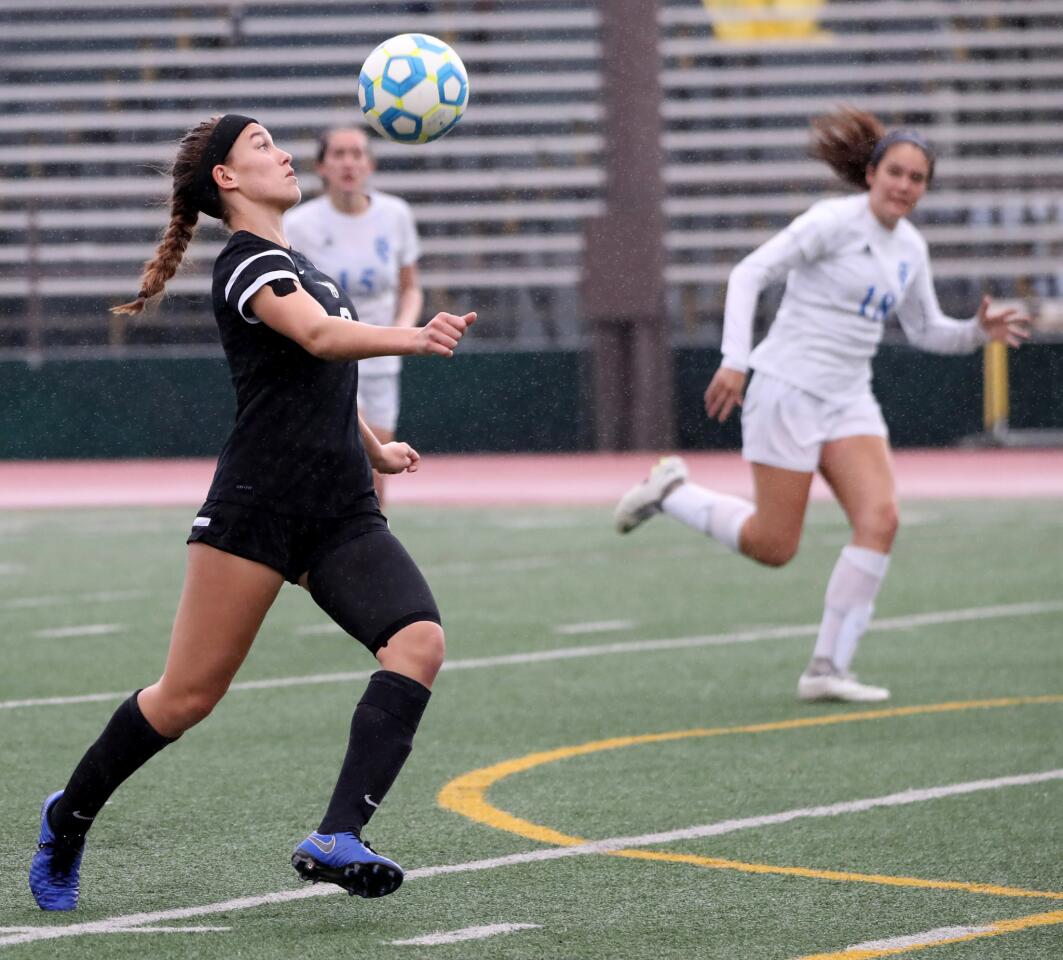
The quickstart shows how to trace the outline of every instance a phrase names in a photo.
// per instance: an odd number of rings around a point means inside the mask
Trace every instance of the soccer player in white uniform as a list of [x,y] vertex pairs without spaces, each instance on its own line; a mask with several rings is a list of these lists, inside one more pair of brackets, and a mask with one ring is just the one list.
[[[366,185],[375,167],[366,132],[359,128],[333,128],[320,137],[316,169],[323,182],[326,193],[287,212],[283,222],[292,247],[310,258],[323,272],[335,278],[343,291],[354,301],[359,322],[380,326],[415,327],[419,322],[424,300],[417,272],[419,248],[415,219],[408,203],[397,197],[371,189]],[[394,440],[399,410],[400,357],[382,356],[359,361],[358,411],[382,444]],[[379,501],[384,502],[384,478],[379,472],[374,476]]]
[[[727,287],[721,364],[705,392],[707,416],[724,422],[736,406],[742,406],[743,456],[752,463],[756,502],[711,491],[689,481],[681,458],[665,457],[647,479],[627,492],[616,507],[616,528],[624,534],[661,511],[762,564],[781,567],[796,555],[814,473],[819,470],[843,507],[852,529],[852,541],[842,549],[827,586],[823,618],[809,666],[799,679],[798,694],[802,700],[882,701],[890,691],[858,682],[849,667],[872,616],[875,600],[887,572],[898,516],[887,428],[871,389],[871,366],[887,317],[896,314],[910,342],[924,350],[948,354],[970,353],[990,339],[1018,347],[1029,319],[1012,310],[994,310],[985,297],[974,319],[962,321],[943,316],[936,298],[925,240],[907,218],[925,192],[934,172],[934,153],[915,130],[886,131],[873,115],[847,108],[813,122],[812,153],[862,193],[820,201],[734,267]],[[763,341],[751,351],[754,310],[762,289],[785,278],[787,286],[775,320]],[[748,371],[756,371],[742,404]]]

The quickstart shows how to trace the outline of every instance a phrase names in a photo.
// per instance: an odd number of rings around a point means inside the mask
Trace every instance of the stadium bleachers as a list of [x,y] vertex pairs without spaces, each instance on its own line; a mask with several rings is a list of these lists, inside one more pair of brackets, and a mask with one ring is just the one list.
[[[435,303],[493,296],[502,316],[543,312],[531,301],[549,302],[555,315],[575,316],[580,222],[598,209],[597,15],[588,3],[253,3],[234,16],[219,4],[4,3],[0,160],[7,174],[0,185],[0,226],[5,238],[0,273],[3,338],[18,345],[27,313],[45,317],[43,338],[58,342],[116,333],[103,308],[135,291],[138,268],[166,219],[164,167],[182,130],[211,113],[236,110],[252,113],[270,127],[279,142],[293,152],[306,193],[318,188],[311,168],[316,134],[330,124],[354,122],[357,69],[366,54],[389,34],[414,29],[443,36],[457,45],[474,78],[476,110],[464,120],[461,133],[421,151],[379,142],[379,188],[399,193],[415,204],[423,238],[422,277]],[[203,307],[211,259],[224,235],[209,222],[190,252],[195,265],[169,284],[176,297],[134,330],[118,330],[119,336],[183,342],[213,338]],[[498,323],[489,334],[509,340],[522,335],[515,323]],[[33,292],[44,305],[35,312],[25,308]]]
[[[415,205],[423,236],[422,272],[432,307],[476,305],[493,320],[475,331],[480,342],[577,344],[582,339],[578,293],[583,221],[602,212],[599,5],[581,0],[379,0],[215,2],[0,0],[0,348],[39,348],[68,343],[210,343],[215,335],[204,301],[211,259],[224,237],[209,224],[191,249],[193,264],[169,285],[175,296],[133,328],[107,321],[106,307],[135,293],[139,266],[165,222],[165,165],[182,130],[211,113],[237,110],[258,116],[293,154],[306,193],[317,189],[311,166],[315,136],[322,127],[354,120],[355,75],[364,55],[389,34],[417,29],[454,43],[472,74],[472,106],[457,133],[425,149],[378,143],[380,188],[402,194]],[[941,151],[937,182],[919,209],[945,307],[961,314],[983,288],[1002,296],[1063,296],[1063,177],[1057,161],[1063,141],[1063,12],[1057,0],[999,0],[797,3],[759,15],[737,0],[661,0],[660,18],[669,292],[677,338],[706,343],[717,337],[723,282],[733,262],[833,186],[826,169],[805,157],[808,118],[843,101],[874,110],[889,124],[917,124]]]

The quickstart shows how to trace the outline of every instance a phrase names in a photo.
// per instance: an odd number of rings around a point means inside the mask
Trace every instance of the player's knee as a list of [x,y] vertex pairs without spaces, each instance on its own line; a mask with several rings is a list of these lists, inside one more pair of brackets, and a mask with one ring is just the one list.
[[899,526],[899,515],[897,504],[892,501],[885,501],[865,511],[854,525],[854,531],[863,542],[874,544],[884,552],[888,552],[893,542]]
[[421,636],[418,641],[420,658],[425,667],[435,673],[441,669],[445,656],[445,636],[442,628],[438,623],[424,622]]
[[898,507],[895,502],[891,502],[884,509],[884,531],[888,536],[891,543],[898,530],[900,521]]
[[739,545],[740,552],[756,562],[769,567],[781,567],[790,562],[797,554],[801,537],[801,529],[800,525],[774,523],[763,518],[761,514],[753,514],[746,522],[742,529]]
[[746,525],[741,542],[741,549],[744,554],[762,565],[773,567],[781,567],[790,562],[797,554],[800,541],[800,530],[793,535],[780,533],[773,530],[766,531],[761,527]]
[[786,565],[796,556],[798,548],[797,543],[785,542],[775,542],[763,546],[754,558],[760,563],[767,566],[778,568]]
[[166,725],[170,730],[183,732],[203,721],[210,714],[221,699],[225,691],[207,688],[189,689],[167,695],[158,706],[164,715]]
[[441,667],[445,656],[445,636],[441,625],[431,621],[420,621],[406,627],[397,633],[380,652],[377,656],[386,667],[389,660],[405,668],[399,670],[404,673],[413,668],[419,676],[434,678]]

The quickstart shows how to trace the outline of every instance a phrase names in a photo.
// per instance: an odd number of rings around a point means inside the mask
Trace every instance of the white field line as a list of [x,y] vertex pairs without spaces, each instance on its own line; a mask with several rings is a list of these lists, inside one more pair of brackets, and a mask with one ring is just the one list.
[[[427,563],[420,568],[426,576],[433,578],[448,575],[467,577],[471,575],[481,576],[486,573],[497,572],[520,572],[555,568],[562,565],[556,556],[543,555],[539,556],[530,556],[501,558],[486,563],[474,561],[449,561],[445,563]],[[595,560],[594,556],[580,558],[584,563]],[[604,559],[606,555],[602,554],[600,558]]]
[[592,525],[578,515],[556,514],[545,513],[539,514],[514,515],[509,513],[502,515],[496,515],[486,518],[485,525],[498,529],[511,530],[544,530],[582,528],[594,529],[598,527],[597,523]]
[[124,927],[121,932],[128,933],[198,933],[229,932],[233,928],[225,926],[176,926],[172,927],[166,926],[147,926],[145,927]]
[[744,830],[785,823],[800,819],[823,818],[887,807],[894,807],[1014,786],[1022,786],[1046,782],[1063,780],[1063,768],[1043,772],[1003,777],[930,788],[912,789],[880,797],[785,811],[780,813],[723,821],[713,824],[680,829],[628,838],[619,837],[593,844],[602,852],[630,846],[642,846],[718,836]]
[[[894,807],[978,792],[1063,779],[1063,769],[907,791],[884,796],[722,822],[633,837],[618,837],[576,845],[548,848],[469,862],[411,869],[404,874],[406,881],[452,874],[492,870],[504,867],[614,851],[724,834],[806,818],[827,817],[885,807]],[[331,885],[315,885],[307,887],[195,906],[120,916],[102,920],[58,926],[41,926],[25,932],[0,936],[0,946],[11,946],[24,943],[94,934],[110,934],[155,923],[228,913],[314,897],[342,893],[342,889]]]
[[36,631],[31,635],[36,638],[47,639],[59,639],[79,637],[108,635],[125,631],[126,627],[120,624],[90,624],[59,628],[49,628]]
[[[530,664],[610,655],[720,646],[779,639],[792,639],[817,635],[818,623],[761,628],[722,634],[666,639],[618,642],[486,657],[444,661],[442,669],[448,671]],[[873,622],[869,632],[902,630],[946,624],[1063,612],[1063,601],[1023,603],[932,612],[881,619]],[[285,677],[232,683],[230,690],[257,690],[348,682],[367,679],[374,670]],[[129,691],[0,701],[0,710],[42,706],[60,706],[126,699]]]
[[471,940],[485,939],[493,936],[530,929],[539,929],[540,925],[524,923],[505,923],[470,927],[448,932],[438,932],[404,940],[389,941],[389,945],[404,946],[431,946],[442,945]]
[[973,935],[993,933],[993,928],[988,926],[970,927],[957,926],[959,927],[945,927],[893,938],[865,942],[845,948],[845,952],[862,950],[869,951],[899,949],[920,947]]
[[297,628],[295,632],[297,636],[320,635],[325,635],[343,633],[343,629],[338,624],[331,622],[326,623],[307,625]]
[[[230,932],[232,928],[227,926],[146,926],[142,927],[123,927],[114,931],[116,933],[197,933]],[[23,933],[31,933],[40,929],[40,927],[0,927],[0,934]]]
[[147,591],[139,590],[124,590],[120,591],[97,591],[85,593],[20,597],[8,600],[0,604],[0,608],[9,609],[44,607],[50,607],[74,603],[105,603],[138,598],[146,595]]
[[568,636],[576,635],[617,631],[629,629],[635,626],[634,620],[607,620],[558,625],[555,629],[555,634]]

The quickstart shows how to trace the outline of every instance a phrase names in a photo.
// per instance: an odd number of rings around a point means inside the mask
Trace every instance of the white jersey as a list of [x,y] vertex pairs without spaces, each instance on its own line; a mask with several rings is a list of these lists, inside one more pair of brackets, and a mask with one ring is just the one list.
[[[871,212],[867,193],[820,201],[738,264],[729,277],[724,316],[723,367],[744,371],[753,367],[824,399],[843,400],[869,390],[872,359],[881,340],[885,321],[895,313],[911,343],[925,350],[942,353],[969,353],[986,340],[978,322],[953,320],[942,314],[934,290],[926,242],[909,220],[901,219],[893,230],[884,227]],[[750,353],[755,306],[763,288],[786,277],[786,289],[776,317],[763,341]]]
[[[325,195],[301,204],[284,216],[285,231],[292,248],[306,255],[319,270],[332,278],[354,302],[359,322],[389,327],[395,320],[400,269],[418,262],[419,248],[415,221],[408,203],[397,197],[370,189],[368,210],[357,216],[338,211]],[[392,356],[365,358],[359,362],[359,372],[366,375],[396,374],[400,370],[401,358]]]

